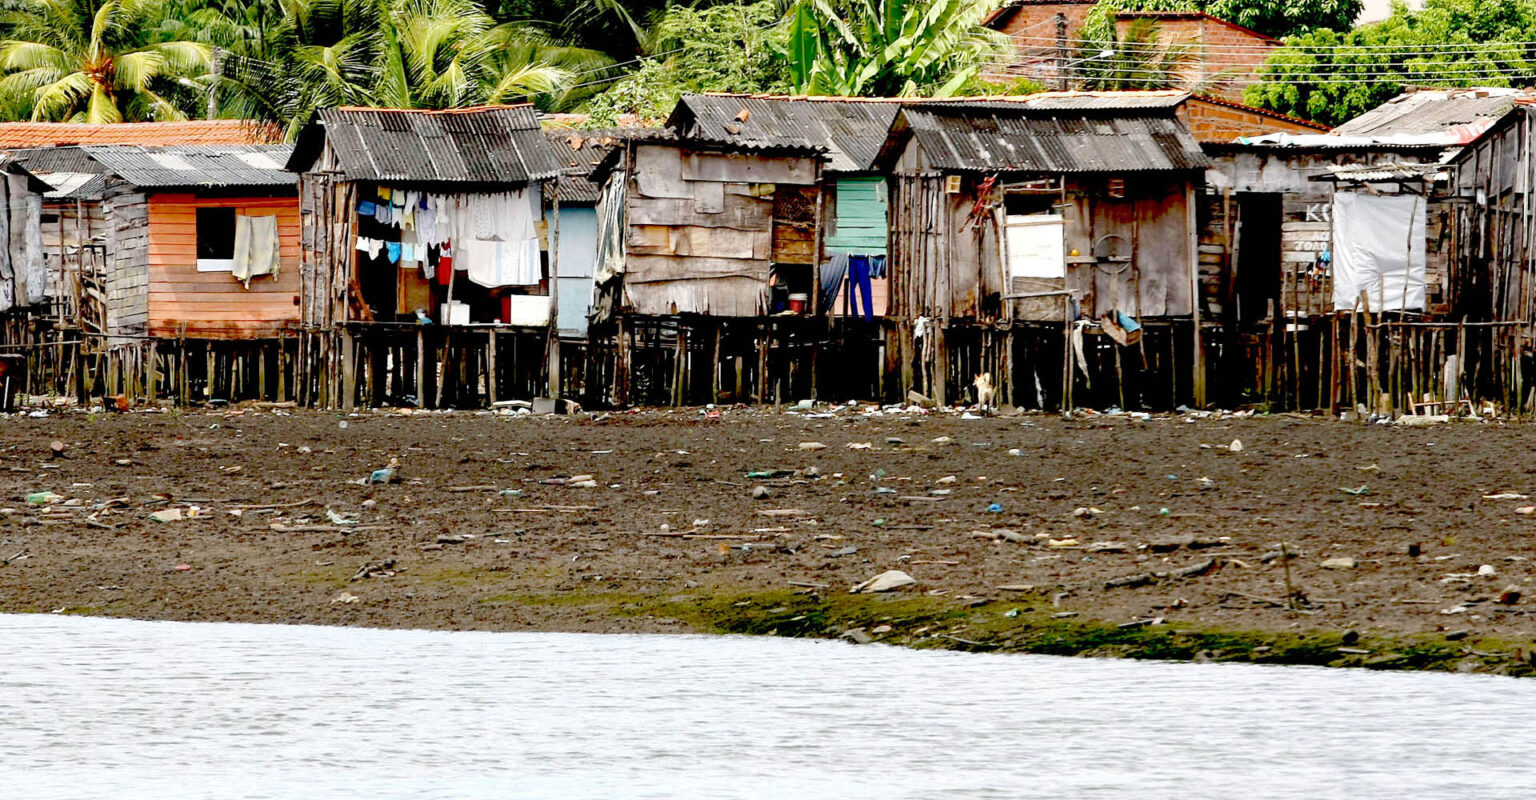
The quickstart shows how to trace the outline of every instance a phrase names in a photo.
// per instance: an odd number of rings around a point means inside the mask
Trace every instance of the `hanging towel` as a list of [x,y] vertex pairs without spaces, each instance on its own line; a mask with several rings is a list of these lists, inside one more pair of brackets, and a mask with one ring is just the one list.
[[249,289],[251,278],[264,275],[276,275],[279,267],[279,237],[276,215],[252,216],[236,214],[232,275]]
[[821,268],[821,294],[820,307],[824,309],[835,309],[843,281],[846,276],[848,267],[848,255],[844,253],[836,253]]
[[369,217],[375,216],[377,210],[377,206],[373,201],[363,200],[358,205],[358,213],[360,216]]

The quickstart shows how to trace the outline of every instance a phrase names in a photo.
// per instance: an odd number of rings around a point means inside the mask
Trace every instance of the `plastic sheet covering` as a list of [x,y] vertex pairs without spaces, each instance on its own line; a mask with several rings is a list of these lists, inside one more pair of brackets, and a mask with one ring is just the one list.
[[1426,202],[1416,195],[1374,195],[1357,192],[1336,192],[1333,201],[1333,259],[1334,309],[1347,311],[1355,308],[1363,291],[1372,312],[1424,309],[1426,300]]
[[625,181],[622,174],[616,174],[605,186],[596,208],[598,217],[597,224],[597,252],[594,270],[594,283],[601,284],[624,272],[625,256],[624,234],[625,230]]

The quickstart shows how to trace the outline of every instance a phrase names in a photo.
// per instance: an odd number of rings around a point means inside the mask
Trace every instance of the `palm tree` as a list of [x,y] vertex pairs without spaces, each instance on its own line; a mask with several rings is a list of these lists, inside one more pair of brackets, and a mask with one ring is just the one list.
[[186,94],[209,76],[213,50],[206,44],[184,40],[158,40],[152,34],[164,17],[162,0],[12,0],[0,13],[0,20],[10,31],[10,38],[0,41],[0,92],[6,106],[29,109],[33,120],[76,121],[107,123],[128,120],[185,120]]
[[797,93],[861,96],[948,96],[964,86],[983,68],[1005,57],[1011,49],[1008,36],[982,26],[983,19],[1000,4],[999,0],[845,0],[835,6],[832,0],[796,0],[789,12],[789,29],[786,53],[793,85]]
[[1093,90],[1138,90],[1176,88],[1197,89],[1191,82],[1188,67],[1195,54],[1189,45],[1163,42],[1161,26],[1153,19],[1139,18],[1130,22],[1123,35],[1114,32],[1102,42],[1087,42],[1082,52],[1086,54],[1074,60],[1072,67],[1067,67],[1082,76],[1082,88]]
[[514,60],[517,49],[509,48],[513,31],[496,27],[493,20],[472,0],[392,0],[387,10],[377,99],[385,105],[402,108],[448,108],[485,102],[498,102],[557,91],[569,73],[545,62]]

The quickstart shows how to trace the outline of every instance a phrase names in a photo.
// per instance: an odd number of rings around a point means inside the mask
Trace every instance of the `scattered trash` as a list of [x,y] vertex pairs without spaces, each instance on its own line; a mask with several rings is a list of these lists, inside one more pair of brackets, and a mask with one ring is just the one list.
[[46,490],[28,494],[25,499],[28,505],[49,505],[61,502],[66,498],[51,491]]
[[1363,485],[1354,488],[1344,487],[1340,487],[1339,490],[1344,493],[1355,496],[1363,496],[1370,493],[1370,489],[1369,485]]
[[988,505],[986,509],[989,513],[1002,513],[1004,509],[1002,505],[998,503],[993,503]]
[[65,443],[61,441],[55,440],[50,443],[50,457],[56,459],[64,457],[66,449]]
[[1242,452],[1244,448],[1242,442],[1238,439],[1234,439],[1229,446],[1229,450],[1235,453]]
[[337,525],[355,525],[361,523],[360,519],[344,517],[328,507],[325,512],[327,520],[332,524]]
[[851,450],[868,450],[872,449],[872,443],[868,442],[859,443],[855,442],[851,442],[847,444],[847,448]]
[[762,500],[770,498],[772,495],[771,491],[765,486],[759,485],[753,487],[752,492],[753,499]]
[[355,604],[360,602],[360,598],[353,594],[343,591],[331,600],[331,604]]
[[1009,456],[1016,457],[1022,456],[1022,450],[1016,448],[1012,448],[1007,451]]
[[1502,493],[1483,495],[1483,499],[1492,500],[1520,500],[1529,499],[1527,495],[1508,492]]
[[186,572],[192,570],[192,565],[185,563],[181,563],[174,566],[172,570],[179,572]]
[[844,631],[839,637],[855,644],[863,645],[872,643],[874,640],[872,636],[862,628],[855,628]]
[[1519,603],[1523,595],[1521,587],[1517,585],[1510,585],[1505,587],[1496,600],[1503,605],[1515,605]]
[[181,508],[170,508],[157,511],[150,514],[149,518],[154,521],[164,523],[183,520],[184,516]]
[[1321,567],[1325,569],[1333,569],[1337,570],[1344,569],[1354,569],[1357,565],[1356,559],[1349,557],[1337,557],[1328,559],[1322,562]]
[[1481,577],[1495,577],[1497,574],[1496,570],[1492,565],[1484,564],[1479,567],[1477,574]]
[[851,588],[850,593],[878,593],[891,591],[917,584],[916,580],[904,572],[897,570],[889,570],[878,575]]
[[392,457],[389,461],[386,467],[374,470],[370,475],[367,483],[374,484],[397,484],[401,482],[401,478],[399,474],[399,469],[400,463],[398,458]]
[[810,441],[808,442],[802,442],[798,445],[798,449],[804,451],[811,451],[825,449],[826,445],[820,442]]

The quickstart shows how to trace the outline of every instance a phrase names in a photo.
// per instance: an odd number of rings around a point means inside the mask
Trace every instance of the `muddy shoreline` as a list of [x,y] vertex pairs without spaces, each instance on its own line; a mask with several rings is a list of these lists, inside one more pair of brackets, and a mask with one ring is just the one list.
[[[1536,428],[1467,422],[1406,429],[1301,417],[1097,416],[1069,421],[1043,415],[967,420],[954,415],[807,414],[738,408],[712,418],[700,409],[538,419],[477,413],[325,413],[253,408],[214,412],[10,416],[0,426],[0,613],[68,613],[143,618],[492,630],[719,631],[870,639],[917,647],[1528,673],[1536,626],[1529,599],[1536,515],[1536,467],[1529,464]],[[850,595],[849,587],[888,570],[901,570],[917,583],[889,594]],[[394,458],[399,483],[365,482]]]

